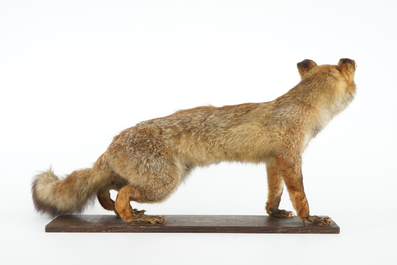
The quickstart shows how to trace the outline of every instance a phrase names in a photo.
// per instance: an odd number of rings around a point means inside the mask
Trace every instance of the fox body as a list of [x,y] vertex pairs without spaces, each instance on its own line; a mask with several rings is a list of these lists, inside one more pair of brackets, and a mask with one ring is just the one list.
[[[297,64],[301,78],[301,82],[285,94],[270,102],[245,104],[219,107],[205,106],[179,111],[169,116],[145,121],[123,131],[115,137],[105,153],[101,155],[91,168],[74,171],[64,179],[58,179],[51,169],[36,176],[32,186],[33,200],[37,210],[54,216],[82,211],[89,200],[96,195],[100,203],[105,209],[113,211],[127,222],[141,221],[154,224],[164,222],[164,217],[146,215],[141,211],[131,208],[130,201],[141,203],[152,203],[164,201],[194,168],[224,161],[235,161],[266,164],[268,181],[268,200],[265,209],[270,216],[282,218],[292,217],[292,212],[278,209],[285,182],[293,205],[300,219],[319,225],[331,225],[331,219],[310,215],[308,203],[304,191],[301,167],[302,161],[301,156],[309,141],[318,134],[333,117],[346,108],[353,98],[355,91],[354,76],[356,65],[354,61],[349,59],[341,59],[337,65],[317,65],[314,61],[305,60]],[[117,190],[118,194],[115,202],[110,198],[109,190]]]

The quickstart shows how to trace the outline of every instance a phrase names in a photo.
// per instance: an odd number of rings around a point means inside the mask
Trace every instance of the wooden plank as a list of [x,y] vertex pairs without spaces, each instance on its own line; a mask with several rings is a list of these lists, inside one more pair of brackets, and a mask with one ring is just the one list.
[[231,233],[285,233],[308,234],[339,234],[340,230],[339,226],[334,221],[333,225],[327,226],[318,226],[308,223],[304,223],[296,217],[284,219],[275,218],[267,216],[240,216],[220,215],[216,216],[210,215],[165,215],[165,224],[152,225],[140,222],[136,223],[127,223],[112,215],[71,215],[67,216],[61,216],[56,218],[45,227],[45,232],[116,232],[139,233]]

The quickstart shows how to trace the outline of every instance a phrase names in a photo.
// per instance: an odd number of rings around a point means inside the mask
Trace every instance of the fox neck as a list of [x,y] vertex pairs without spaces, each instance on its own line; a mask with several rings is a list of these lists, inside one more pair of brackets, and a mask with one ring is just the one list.
[[339,97],[328,106],[318,106],[318,113],[316,122],[311,126],[311,128],[306,135],[304,140],[303,147],[305,149],[309,141],[317,135],[335,116],[347,108],[347,107],[354,98],[353,93],[349,92],[344,92],[343,96]]

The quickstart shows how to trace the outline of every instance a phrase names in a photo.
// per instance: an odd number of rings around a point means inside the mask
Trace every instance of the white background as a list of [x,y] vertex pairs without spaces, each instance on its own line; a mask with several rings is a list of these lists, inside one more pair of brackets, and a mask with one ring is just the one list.
[[[395,1],[177,1],[2,1],[0,5],[0,171],[1,184],[0,241],[0,261],[5,264],[94,264],[146,263],[153,264],[284,264],[294,262],[298,264],[391,264],[395,257],[396,241],[396,160],[397,66],[396,9]],[[348,109],[333,120],[310,144],[304,155],[304,183],[312,214],[331,216],[342,229],[339,235],[157,234],[46,234],[43,227],[52,219],[35,213],[31,200],[30,187],[33,176],[51,165],[58,176],[64,176],[76,169],[90,167],[120,131],[141,121],[170,114],[177,110],[208,104],[218,106],[250,102],[271,101],[300,82],[295,63],[309,58],[320,64],[337,64],[340,58],[353,58],[359,66],[356,73],[357,96]],[[208,214],[263,215],[267,196],[266,172],[264,165],[236,164],[218,165],[196,170],[166,202],[156,205],[132,205],[147,210],[149,214]],[[96,203],[86,214],[108,214]],[[293,210],[286,191],[282,200],[282,207]]]

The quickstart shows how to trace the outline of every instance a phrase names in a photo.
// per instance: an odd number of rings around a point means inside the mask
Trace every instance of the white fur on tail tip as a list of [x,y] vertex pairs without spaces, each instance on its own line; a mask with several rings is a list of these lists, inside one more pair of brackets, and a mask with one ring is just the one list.
[[52,216],[56,216],[61,213],[56,206],[55,201],[56,200],[55,195],[56,186],[59,180],[57,176],[53,172],[51,166],[48,170],[40,173],[36,176],[32,184],[32,195],[35,207],[38,212],[46,213]]
[[45,213],[51,216],[56,216],[75,213],[82,212],[96,193],[97,189],[94,182],[91,189],[87,188],[90,183],[90,179],[93,179],[91,169],[87,169],[77,170],[73,172],[67,177],[63,179],[59,179],[53,172],[51,167],[46,172],[42,172],[37,175],[32,184],[32,195],[35,207],[38,212]]
[[56,184],[59,179],[58,178],[53,172],[52,168],[50,167],[47,171],[41,172],[38,176],[37,174],[36,183],[36,192],[37,198],[43,201],[48,202],[52,200],[54,196],[54,191],[56,187]]

